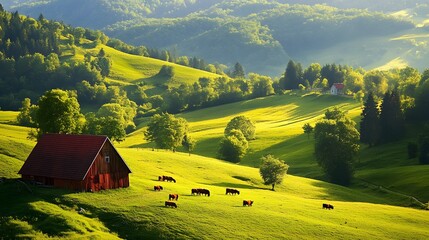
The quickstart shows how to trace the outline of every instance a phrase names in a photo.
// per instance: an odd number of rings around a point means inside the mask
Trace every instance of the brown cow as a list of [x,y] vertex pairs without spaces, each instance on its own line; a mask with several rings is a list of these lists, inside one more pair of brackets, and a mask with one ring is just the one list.
[[177,194],[169,194],[169,200],[176,200],[177,202],[179,195]]
[[332,210],[331,209],[333,210],[334,208],[334,206],[330,204],[324,203],[322,205],[323,210],[324,209]]
[[162,175],[164,176],[159,176],[158,179],[160,181],[165,181],[172,182],[176,183],[176,181],[173,177],[169,176],[166,176]]
[[163,190],[163,187],[159,185],[155,186],[154,187],[154,191],[159,191]]
[[174,202],[169,201],[165,201],[165,206],[168,207],[170,206],[173,207],[177,208],[177,204]]
[[226,194],[229,194],[230,192],[231,195],[238,194],[239,196],[240,192],[238,190],[234,189],[226,188]]
[[254,201],[250,200],[243,200],[243,206],[252,206],[252,205]]

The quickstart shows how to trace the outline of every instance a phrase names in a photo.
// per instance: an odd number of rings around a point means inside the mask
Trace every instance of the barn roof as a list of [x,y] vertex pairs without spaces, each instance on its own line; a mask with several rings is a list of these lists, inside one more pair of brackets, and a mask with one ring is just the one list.
[[346,86],[342,83],[334,83],[333,86],[337,89],[342,89]]
[[[41,137],[18,173],[24,175],[41,176],[55,178],[75,180],[83,180],[105,143],[111,144],[115,151],[119,154],[113,146],[107,136],[91,135],[52,134],[46,134]],[[131,171],[124,161],[124,163],[130,173]],[[123,161],[122,157],[119,158]]]

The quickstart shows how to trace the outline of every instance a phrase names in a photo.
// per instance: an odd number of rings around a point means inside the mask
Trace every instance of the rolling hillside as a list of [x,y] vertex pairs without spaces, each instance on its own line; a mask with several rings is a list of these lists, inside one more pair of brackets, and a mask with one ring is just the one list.
[[[342,239],[346,236],[350,239],[377,238],[396,239],[424,239],[429,237],[425,227],[429,223],[428,211],[384,205],[401,200],[396,195],[365,193],[315,180],[288,175],[275,192],[268,190],[262,183],[257,169],[228,163],[209,158],[177,152],[152,151],[148,149],[117,147],[118,151],[126,160],[133,172],[130,177],[130,188],[90,193],[75,193],[54,189],[25,186],[12,178],[18,177],[12,170],[18,170],[34,144],[26,139],[26,129],[2,124],[1,143],[10,142],[9,146],[2,144],[0,169],[11,168],[11,173],[0,172],[1,176],[8,178],[0,184],[0,195],[2,215],[0,229],[4,238],[74,238],[78,237],[106,239],[123,238],[131,239],[142,238],[206,239],[221,238],[250,238],[254,239],[281,238],[317,238]],[[153,192],[153,185],[158,185],[157,175],[170,175],[176,177],[177,183],[162,182],[165,191]],[[163,207],[169,193],[179,193],[178,209]],[[212,192],[210,197],[191,195],[190,188],[206,187]],[[225,187],[233,187],[241,191],[239,196],[225,195]],[[255,201],[253,207],[242,207],[242,199],[251,199]],[[334,205],[334,210],[324,210],[321,206],[325,201]],[[6,158],[3,149],[9,153]]]
[[272,76],[280,76],[290,58],[306,65],[315,62],[325,64],[336,63],[369,69],[378,68],[402,67],[407,64],[422,70],[427,67],[424,60],[429,56],[427,45],[427,23],[429,8],[424,0],[402,1],[368,1],[330,0],[298,1],[294,0],[274,1],[225,1],[221,0],[201,1],[147,1],[143,2],[134,0],[120,1],[115,0],[81,1],[39,1],[19,0],[4,4],[5,8],[12,11],[17,10],[25,14],[36,17],[42,12],[47,18],[61,20],[76,26],[82,26],[101,29],[111,36],[132,44],[178,51],[178,55],[196,56],[211,62],[219,62],[231,66],[238,61],[244,66],[247,72],[255,72]]

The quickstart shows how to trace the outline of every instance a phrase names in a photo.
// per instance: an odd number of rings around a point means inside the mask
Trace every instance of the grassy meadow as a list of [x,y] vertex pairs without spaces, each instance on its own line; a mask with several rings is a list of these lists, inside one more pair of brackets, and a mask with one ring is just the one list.
[[[322,117],[326,109],[335,105],[348,112],[353,119],[359,120],[360,104],[349,98],[312,94],[292,94],[261,98],[179,114],[189,122],[191,134],[199,141],[195,153],[173,152],[154,149],[143,138],[144,126],[148,119],[141,119],[138,130],[129,135],[125,141],[115,146],[132,170],[129,188],[89,193],[78,193],[57,189],[29,186],[17,181],[18,171],[36,142],[27,139],[28,128],[12,125],[16,116],[14,112],[0,112],[0,177],[6,178],[0,185],[0,231],[5,238],[37,238],[152,239],[156,238],[169,239],[342,239],[428,239],[429,233],[425,230],[429,222],[429,211],[399,206],[417,206],[407,195],[417,196],[421,199],[427,197],[427,168],[416,165],[416,159],[404,161],[406,153],[400,142],[372,149],[363,148],[356,173],[357,181],[350,189],[304,176],[324,179],[312,156],[313,140],[302,133],[302,125],[307,122],[313,124]],[[227,122],[233,117],[243,114],[254,120],[256,127],[256,139],[250,142],[250,151],[241,164],[233,164],[215,159],[217,146]],[[271,191],[269,186],[263,185],[258,171],[259,157],[270,152],[290,165],[289,173],[281,184],[276,186],[276,191]],[[178,208],[168,208],[163,205],[169,193],[179,193]],[[191,188],[208,188],[211,192],[211,197],[191,195]],[[225,187],[235,188],[241,191],[239,196],[225,195]],[[159,175],[173,176],[178,183],[157,181]],[[255,201],[253,207],[242,207],[243,199]],[[322,203],[331,203],[336,208],[332,210],[322,209]],[[161,184],[164,188],[163,192],[155,192],[152,187]],[[386,167],[386,162],[392,162],[391,166]]]

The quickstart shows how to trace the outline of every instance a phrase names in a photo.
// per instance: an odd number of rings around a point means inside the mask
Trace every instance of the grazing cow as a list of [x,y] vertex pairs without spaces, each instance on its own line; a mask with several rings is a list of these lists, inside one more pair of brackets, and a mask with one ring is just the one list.
[[200,189],[200,193],[205,195],[209,197],[210,197],[210,191],[206,189]]
[[158,179],[160,181],[165,181],[172,182],[176,183],[176,181],[173,177],[169,176],[159,176]]
[[239,196],[240,192],[238,190],[234,189],[226,188],[226,194],[229,194],[230,192],[231,195],[238,194]]
[[330,204],[323,203],[322,206],[323,209],[326,209],[331,210],[332,209],[333,211],[334,207],[334,206]]
[[165,201],[165,206],[168,207],[170,206],[173,207],[177,208],[177,204],[174,202],[169,201]]
[[196,188],[198,189],[192,189],[191,192],[192,195],[196,194],[199,195],[205,195],[210,197],[210,191],[206,189]]
[[163,187],[158,185],[159,186],[154,186],[154,191],[159,191],[163,190]]
[[176,200],[177,202],[179,195],[177,194],[169,194],[169,200]]
[[176,181],[173,177],[167,176],[166,175],[164,179],[169,182],[173,182],[176,183]]
[[243,200],[243,206],[252,206],[252,205],[254,201],[250,200]]

